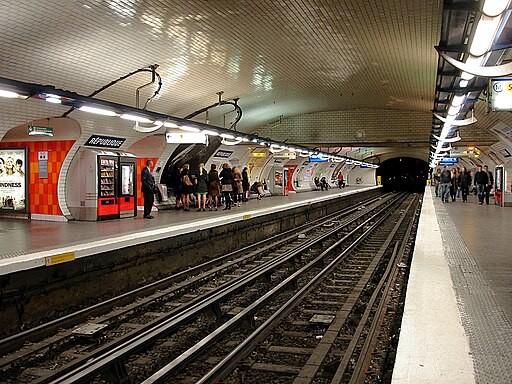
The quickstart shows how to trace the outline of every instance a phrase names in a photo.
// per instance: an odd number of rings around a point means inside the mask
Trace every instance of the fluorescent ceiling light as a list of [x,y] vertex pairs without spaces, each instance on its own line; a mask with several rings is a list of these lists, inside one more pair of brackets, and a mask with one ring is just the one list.
[[101,108],[94,107],[88,106],[83,106],[79,108],[79,110],[95,114],[106,116],[118,116],[118,114],[116,112],[109,110]]
[[189,126],[180,126],[179,128],[182,130],[190,132],[201,132],[201,130],[195,127]]
[[452,105],[448,110],[448,115],[452,115],[456,116],[458,114],[460,110],[460,106],[454,106]]
[[203,130],[202,133],[210,136],[219,136],[219,133],[215,131],[211,130]]
[[228,139],[235,139],[235,136],[230,134],[225,133],[221,133],[223,134],[220,134],[220,137]]
[[455,107],[460,107],[462,104],[466,96],[464,95],[460,96],[455,96],[453,97],[451,105]]
[[48,96],[44,99],[48,102],[56,104],[61,104],[61,100],[60,97],[49,97],[49,95],[46,95]]
[[243,137],[242,140],[244,142],[250,142],[250,139],[246,137]]
[[171,122],[170,122],[167,121],[163,123],[164,127],[171,128],[178,128],[179,126],[178,124]]
[[482,15],[479,21],[470,48],[470,54],[477,57],[482,55],[488,51],[493,41],[501,21],[501,16],[494,17],[490,17]]
[[130,114],[123,114],[119,117],[122,119],[133,121],[141,123],[152,123],[155,121],[146,117]]
[[15,92],[3,90],[0,90],[0,97],[13,98],[19,98],[20,96],[21,95]]
[[482,12],[486,15],[492,17],[498,16],[499,15],[504,12],[506,8],[507,8],[510,1],[511,0],[486,0],[483,7]]

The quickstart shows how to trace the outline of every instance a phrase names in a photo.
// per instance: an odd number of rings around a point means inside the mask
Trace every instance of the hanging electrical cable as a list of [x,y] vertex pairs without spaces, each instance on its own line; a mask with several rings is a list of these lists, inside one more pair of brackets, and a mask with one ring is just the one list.
[[[154,83],[156,78],[158,79],[158,86],[151,97],[147,100],[145,104],[143,109],[145,109],[150,101],[160,92],[162,85],[162,81],[161,77],[156,70],[160,66],[157,64],[146,67],[140,68],[121,77],[111,82],[90,94],[88,97],[93,97],[103,91],[107,89],[121,81],[134,75],[141,72],[152,72],[152,82],[148,84]],[[61,116],[66,118],[71,112],[75,110],[75,107],[72,107]]]

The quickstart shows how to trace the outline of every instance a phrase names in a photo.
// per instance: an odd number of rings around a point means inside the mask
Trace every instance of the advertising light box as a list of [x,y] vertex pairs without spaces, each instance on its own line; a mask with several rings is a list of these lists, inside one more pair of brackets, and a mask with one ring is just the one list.
[[502,78],[500,79],[491,79],[489,86],[489,106],[492,111],[512,111],[512,78]]
[[27,167],[27,154],[26,149],[22,148],[14,149],[0,148],[0,213],[27,213],[27,177],[26,173]]

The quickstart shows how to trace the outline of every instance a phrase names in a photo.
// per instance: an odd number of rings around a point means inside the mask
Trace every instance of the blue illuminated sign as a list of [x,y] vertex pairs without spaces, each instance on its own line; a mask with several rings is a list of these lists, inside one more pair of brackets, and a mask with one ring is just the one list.
[[328,161],[327,157],[322,155],[323,154],[319,154],[317,155],[313,154],[309,156],[309,161],[312,162],[326,162]]
[[441,165],[452,165],[458,163],[458,158],[456,157],[445,157],[441,159],[440,164]]

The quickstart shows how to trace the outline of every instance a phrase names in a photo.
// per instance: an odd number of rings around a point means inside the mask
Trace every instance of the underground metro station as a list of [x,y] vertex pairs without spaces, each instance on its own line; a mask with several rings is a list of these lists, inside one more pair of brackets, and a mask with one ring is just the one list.
[[512,225],[512,8],[511,0],[406,0],[361,2],[356,0],[224,1],[174,0],[23,0],[0,3],[0,254],[0,383],[510,383],[512,372],[512,259],[508,246]]

